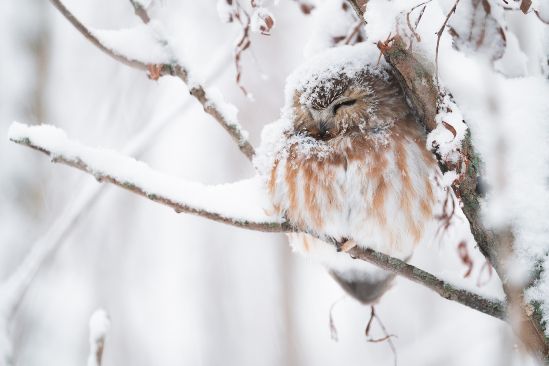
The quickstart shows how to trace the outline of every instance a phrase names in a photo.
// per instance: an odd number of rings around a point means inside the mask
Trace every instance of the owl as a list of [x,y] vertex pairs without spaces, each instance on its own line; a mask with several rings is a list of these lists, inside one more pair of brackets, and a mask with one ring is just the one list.
[[[435,158],[425,147],[426,134],[417,122],[406,101],[405,95],[386,64],[378,63],[378,53],[370,46],[362,44],[335,48],[318,55],[296,70],[287,80],[286,103],[280,120],[264,130],[260,152],[264,159],[257,165],[263,173],[267,191],[274,211],[304,233],[290,234],[290,242],[294,249],[325,265],[330,273],[346,292],[363,304],[375,304],[390,287],[394,276],[365,262],[354,259],[334,246],[333,242],[373,249],[403,260],[409,260],[417,246],[424,242],[432,241],[437,230],[437,211],[440,205],[440,188],[436,182],[440,174]],[[325,240],[318,239],[305,233],[312,234]]]

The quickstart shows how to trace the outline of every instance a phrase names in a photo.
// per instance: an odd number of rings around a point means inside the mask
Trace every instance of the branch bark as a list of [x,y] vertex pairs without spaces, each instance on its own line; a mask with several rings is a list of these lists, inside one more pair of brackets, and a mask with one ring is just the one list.
[[[270,222],[237,219],[212,211],[197,208],[158,192],[151,194],[144,188],[133,182],[117,178],[115,172],[102,171],[93,165],[81,156],[66,156],[61,151],[53,151],[42,144],[32,141],[31,136],[21,136],[10,138],[14,142],[29,147],[52,157],[52,162],[59,163],[73,167],[93,175],[101,182],[111,183],[156,202],[172,208],[177,212],[184,212],[194,214],[212,220],[242,228],[257,231],[286,233],[299,231],[287,222],[278,222],[274,220]],[[389,256],[371,249],[362,249],[355,247],[348,252],[352,257],[369,262],[386,270],[401,276],[430,289],[446,299],[454,301],[499,319],[505,319],[506,304],[502,301],[485,298],[479,295],[456,287],[442,280],[431,274],[401,260]],[[322,240],[326,239],[313,233],[307,233]],[[42,127],[31,127],[36,130]]]
[[[130,58],[106,47],[94,34],[67,9],[61,0],[49,0],[69,22],[88,40],[106,54],[118,61],[128,66],[144,71],[155,69],[159,74],[154,76],[156,78],[166,75],[171,75],[179,78],[188,86],[190,93],[202,104],[204,111],[213,117],[229,134],[236,143],[243,154],[250,160],[253,156],[255,151],[248,139],[245,132],[237,121],[232,121],[220,110],[219,106],[201,83],[193,82],[189,83],[189,71],[185,66],[178,62],[155,65],[149,65],[142,61]],[[145,23],[149,22],[150,18],[145,9],[134,1],[132,1],[137,16]],[[170,50],[170,44],[165,40],[167,50]]]
[[469,291],[457,288],[451,284],[442,280],[431,274],[405,262],[370,249],[361,249],[354,246],[348,253],[355,258],[364,260],[390,272],[394,273],[411,281],[427,287],[446,299],[457,302],[474,309],[502,320],[505,320],[506,314],[506,304],[501,301],[489,299]]

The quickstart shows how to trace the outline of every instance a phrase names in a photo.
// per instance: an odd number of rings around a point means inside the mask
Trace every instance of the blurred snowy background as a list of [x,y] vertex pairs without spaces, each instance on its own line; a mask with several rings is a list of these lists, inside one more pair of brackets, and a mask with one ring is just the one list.
[[[8,327],[15,365],[85,365],[88,351],[88,321],[95,308],[104,307],[113,322],[106,344],[103,365],[360,365],[393,365],[393,356],[386,343],[368,343],[363,333],[371,311],[348,298],[337,304],[332,312],[340,341],[331,341],[328,317],[330,306],[344,293],[321,267],[291,253],[283,235],[251,232],[181,214],[112,186],[103,186],[101,193],[84,208],[58,248],[41,268],[24,297]],[[6,280],[33,247],[45,234],[99,184],[91,177],[69,168],[52,164],[43,156],[7,141],[7,127],[14,120],[30,123],[50,123],[66,130],[70,136],[92,146],[103,146],[122,151],[149,125],[160,126],[134,155],[159,171],[205,183],[224,183],[253,175],[252,168],[227,135],[189,95],[185,85],[175,78],[163,78],[156,82],[106,56],[84,39],[47,1],[21,0],[0,2],[0,135],[0,258],[0,280]],[[191,69],[222,91],[226,99],[238,106],[240,119],[257,146],[262,126],[276,119],[283,102],[284,78],[304,59],[304,50],[315,29],[315,17],[304,16],[295,2],[284,0],[271,8],[277,23],[270,37],[252,34],[252,48],[243,55],[243,83],[254,96],[255,102],[245,97],[234,81],[233,46],[241,28],[220,22],[215,1],[160,1],[150,12],[173,34]],[[398,279],[395,287],[383,298],[376,310],[395,339],[399,365],[522,365],[531,362],[519,354],[507,324],[450,301],[406,280]],[[139,24],[128,0],[66,0],[66,5],[85,23],[100,29],[115,29]],[[477,256],[475,274],[463,280],[466,267],[458,260],[456,242],[419,250],[412,263],[475,289],[483,260]],[[499,295],[499,281],[495,275],[478,291]]]

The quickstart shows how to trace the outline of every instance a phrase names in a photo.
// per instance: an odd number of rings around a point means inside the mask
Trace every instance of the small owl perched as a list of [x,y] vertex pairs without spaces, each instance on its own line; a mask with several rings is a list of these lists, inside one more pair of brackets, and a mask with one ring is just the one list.
[[[435,160],[425,146],[425,135],[409,109],[403,92],[385,64],[376,65],[378,52],[371,45],[357,45],[332,49],[314,58],[298,69],[287,80],[286,103],[281,120],[265,129],[259,158],[256,165],[265,177],[267,188],[275,211],[301,230],[339,242],[351,241],[364,248],[368,247],[404,260],[409,259],[418,243],[432,240],[436,231],[436,215],[440,213],[439,190],[434,178],[440,174]],[[306,234],[290,234],[290,242],[295,249],[322,262],[341,286],[356,299],[365,304],[375,303],[390,286],[394,276],[365,262],[354,260],[346,253],[337,252],[336,247]]]

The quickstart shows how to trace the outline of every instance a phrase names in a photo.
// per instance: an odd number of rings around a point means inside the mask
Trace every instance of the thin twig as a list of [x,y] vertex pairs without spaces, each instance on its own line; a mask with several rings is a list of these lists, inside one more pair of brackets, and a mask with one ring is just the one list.
[[348,2],[354,10],[358,18],[364,23],[366,23],[364,16],[365,10],[367,3],[368,0],[347,0]]
[[351,44],[351,41],[358,35],[363,25],[363,21],[360,20],[359,19],[351,29],[351,31],[342,42],[343,44],[347,45]]
[[396,348],[391,338],[395,336],[388,333],[386,328],[380,318],[377,314],[374,309],[374,306],[372,306],[372,316],[375,318],[379,325],[385,335],[385,336],[379,339],[371,339],[370,342],[380,342],[387,341],[388,344],[393,354],[394,358],[394,366],[397,366],[398,362],[398,358]]
[[235,79],[236,83],[243,93],[248,97],[251,96],[243,85],[241,81],[242,73],[242,69],[241,58],[244,51],[250,47],[251,41],[249,36],[251,19],[249,14],[243,9],[238,0],[235,0],[235,6],[236,8],[235,17],[238,21],[242,27],[241,31],[242,31],[241,35],[238,40],[234,52],[234,59],[236,70],[236,74]]
[[150,18],[147,11],[143,6],[142,4],[135,0],[130,0],[130,2],[134,8],[135,15],[139,17],[143,23],[147,24],[150,22]]
[[456,0],[453,6],[447,15],[444,22],[441,27],[436,33],[437,37],[436,49],[435,60],[435,75],[437,88],[440,90],[439,79],[438,64],[439,48],[441,37],[447,24],[451,17],[455,12],[458,4],[460,0]]
[[538,10],[535,10],[533,11],[536,16],[539,20],[545,24],[549,25],[549,19],[545,19],[543,18]]
[[335,322],[333,316],[333,311],[336,305],[340,303],[342,300],[346,298],[346,295],[344,295],[332,303],[332,304],[329,309],[329,320],[330,336],[333,341],[336,342],[338,341],[338,336],[337,327],[335,326]]
[[[417,28],[426,8],[427,4],[431,2],[433,0],[428,0],[415,6],[410,9],[406,14],[406,18],[407,24],[410,30],[413,34],[418,42],[422,41],[420,35],[416,32]],[[423,6],[417,19],[415,23],[415,27],[412,26],[410,18],[411,13],[420,6]]]

